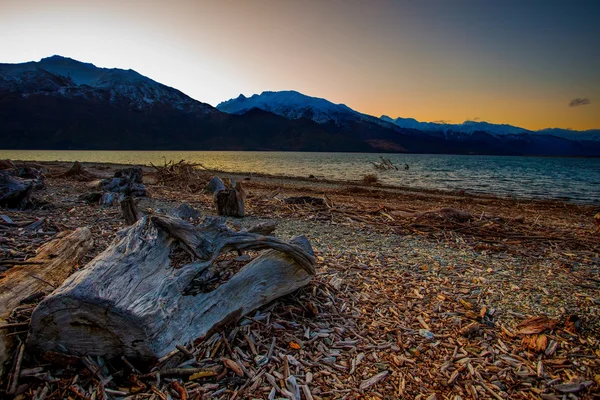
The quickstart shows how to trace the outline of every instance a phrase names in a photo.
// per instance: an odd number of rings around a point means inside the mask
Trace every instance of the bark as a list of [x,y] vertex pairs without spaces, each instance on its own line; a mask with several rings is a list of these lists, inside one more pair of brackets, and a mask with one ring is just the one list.
[[252,233],[254,233],[266,236],[270,235],[275,231],[276,227],[277,226],[275,222],[271,221],[265,221],[267,222],[260,223],[254,226],[250,227],[247,231],[247,232]]
[[[39,305],[33,313],[28,345],[42,350],[113,357],[123,355],[144,360],[160,358],[182,344],[210,335],[225,324],[232,322],[261,306],[308,283],[315,272],[314,258],[307,238],[299,238],[295,243],[287,243],[273,237],[229,230],[219,219],[206,218],[202,224],[196,226],[177,218],[164,216],[144,216],[136,224],[122,230],[113,244],[89,263],[87,267],[77,272]],[[206,293],[191,294],[191,286],[201,273],[209,268],[222,252],[249,249],[271,249],[244,267],[226,282]],[[173,266],[171,252],[183,246],[195,259],[190,263],[179,267]]]
[[245,206],[244,204],[246,196],[246,192],[241,182],[236,182],[232,181],[232,188],[226,188],[218,190],[214,193],[214,201],[218,215],[238,217],[245,217]]
[[225,185],[219,177],[215,176],[209,181],[204,190],[209,193],[213,193],[213,194],[219,191],[226,189]]
[[[32,264],[15,266],[0,276],[0,325],[4,325],[12,310],[25,299],[33,297],[38,294],[42,295],[50,292],[62,284],[92,245],[91,232],[86,228],[80,228],[73,232],[63,232],[55,239],[42,246],[35,257],[30,260]],[[10,337],[3,336],[6,331],[0,330],[0,377],[2,376],[4,363],[11,357],[13,344]]]
[[109,178],[105,179],[100,182],[99,188],[104,191],[116,193],[122,193],[126,195],[137,196],[146,196],[146,189],[143,183],[142,169],[138,167],[132,167],[116,171],[113,178]]
[[34,181],[27,179],[23,179],[12,174],[10,170],[0,170],[0,206],[5,207],[23,209],[29,207],[31,204],[31,197],[34,187]]
[[22,166],[9,169],[0,169],[0,206],[5,207],[22,209],[27,208],[33,205],[31,196],[33,191],[44,187],[43,175],[40,170],[27,166]]
[[174,211],[174,215],[182,219],[187,220],[192,220],[201,217],[201,212],[189,204],[184,202],[177,206]]
[[140,214],[138,210],[134,200],[132,197],[128,196],[123,199],[120,203],[121,208],[123,217],[127,225],[132,225],[138,221],[140,217]]
[[53,175],[53,177],[58,178],[74,179],[80,181],[91,181],[99,178],[85,169],[83,167],[77,160],[71,167],[71,168],[63,173]]

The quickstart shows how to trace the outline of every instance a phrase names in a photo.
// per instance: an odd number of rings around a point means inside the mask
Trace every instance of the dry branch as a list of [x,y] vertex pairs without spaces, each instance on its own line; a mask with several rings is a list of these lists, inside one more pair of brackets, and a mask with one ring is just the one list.
[[155,171],[156,180],[159,185],[166,186],[176,189],[184,190],[191,193],[196,192],[202,189],[208,180],[208,175],[200,169],[206,169],[201,163],[191,163],[181,159],[178,163],[173,161],[165,162],[163,166],[158,166],[151,164]]

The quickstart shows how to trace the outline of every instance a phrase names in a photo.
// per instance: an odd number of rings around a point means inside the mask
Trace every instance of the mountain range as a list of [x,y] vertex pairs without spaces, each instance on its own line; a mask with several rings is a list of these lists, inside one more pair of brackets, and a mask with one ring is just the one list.
[[99,68],[94,65],[59,56],[53,56],[40,61],[17,64],[0,64],[0,147],[5,149],[158,150],[242,150],[384,152],[571,156],[600,156],[600,130],[580,132],[555,129],[532,131],[507,125],[498,125],[467,120],[464,124],[441,124],[421,122],[408,118],[376,117],[360,113],[344,105],[290,91],[266,92],[248,97],[242,96],[220,103],[216,108],[196,100],[173,88],[163,85],[132,70]]

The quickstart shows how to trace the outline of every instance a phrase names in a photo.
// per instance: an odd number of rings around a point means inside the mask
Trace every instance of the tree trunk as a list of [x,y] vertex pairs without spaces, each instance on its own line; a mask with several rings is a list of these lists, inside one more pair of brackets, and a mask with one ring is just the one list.
[[225,185],[222,180],[218,177],[214,176],[209,182],[204,189],[206,192],[213,193],[213,194],[219,191],[226,189]]
[[63,178],[67,179],[71,178],[80,181],[91,181],[99,178],[85,169],[83,167],[78,161],[75,161],[73,165],[65,172],[52,175],[53,177],[58,178]]
[[134,200],[132,197],[128,196],[123,199],[120,203],[121,208],[123,217],[127,225],[132,225],[138,221],[140,217],[140,215]]
[[[121,355],[146,360],[159,358],[171,351],[178,345],[211,335],[214,331],[263,305],[308,283],[315,272],[312,250],[306,237],[297,239],[296,244],[284,242],[276,238],[229,230],[219,219],[206,218],[202,224],[196,226],[177,218],[162,216],[144,216],[136,224],[122,230],[113,244],[81,270],[72,275],[62,286],[41,302],[33,313],[28,345],[44,350],[111,357]],[[220,254],[227,250],[271,249],[250,263],[226,282],[208,292],[192,294],[192,288]],[[192,262],[182,266],[173,265],[179,257],[172,257],[173,252],[183,247],[193,258]]]
[[246,196],[246,192],[241,183],[232,181],[232,188],[226,188],[218,190],[214,193],[214,202],[216,206],[218,215],[238,217],[245,217],[245,208],[244,203]]
[[[69,275],[82,257],[87,253],[92,244],[91,233],[88,228],[80,228],[73,232],[62,232],[53,240],[42,246],[35,257],[30,260],[31,264],[14,266],[0,276],[0,325],[4,325],[11,312],[23,300],[39,293],[48,293],[60,286]],[[3,366],[12,354],[12,338],[4,336],[6,331],[0,330],[0,378],[3,372]]]

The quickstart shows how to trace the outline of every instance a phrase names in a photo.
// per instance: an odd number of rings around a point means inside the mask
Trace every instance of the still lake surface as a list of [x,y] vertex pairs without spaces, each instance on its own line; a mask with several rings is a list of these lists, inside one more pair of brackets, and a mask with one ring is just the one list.
[[[381,183],[414,188],[458,190],[524,198],[559,199],[581,203],[600,204],[600,159],[491,156],[438,155],[416,154],[383,154],[399,167],[399,171],[376,171],[370,163],[379,161],[379,154],[355,153],[256,152],[208,151],[70,151],[0,150],[0,159],[51,161],[78,161],[135,164],[161,164],[166,160],[198,162],[209,168],[230,172],[245,172],[304,177],[311,175],[321,178],[340,180],[360,180],[365,174],[376,173]],[[410,166],[408,170],[402,169],[406,163]]]

